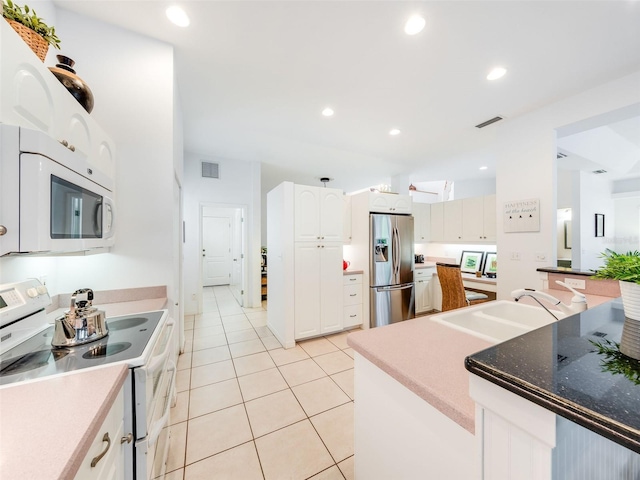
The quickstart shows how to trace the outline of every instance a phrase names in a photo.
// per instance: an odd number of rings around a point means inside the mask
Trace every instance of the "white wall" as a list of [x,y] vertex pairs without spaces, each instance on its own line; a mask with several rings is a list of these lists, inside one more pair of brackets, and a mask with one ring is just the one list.
[[[640,251],[640,195],[632,197],[618,198],[614,200],[616,218],[625,220],[616,222],[615,227],[613,244],[608,244],[607,247],[619,253],[624,253],[630,251]],[[605,217],[605,229],[608,235],[608,230]]]
[[46,275],[52,294],[71,292],[80,287],[88,287],[99,290],[160,285],[167,285],[170,298],[174,295],[176,279],[172,273],[173,207],[174,156],[180,155],[180,148],[175,148],[175,131],[179,122],[175,122],[173,52],[172,46],[60,9],[56,13],[56,30],[63,39],[62,52],[75,60],[77,74],[89,84],[95,97],[95,108],[91,114],[111,137],[116,144],[116,243],[111,252],[91,256],[11,258],[0,259],[0,283],[18,280],[32,276]]
[[[610,245],[614,243],[615,228],[616,220],[614,212],[614,202],[611,196],[611,182],[590,172],[580,172],[580,200],[579,207],[573,209],[574,217],[574,222],[579,222],[580,251],[576,252],[580,255],[580,264],[575,267],[584,270],[595,270],[603,265],[603,261],[599,258],[601,253]],[[595,213],[605,214],[605,237],[595,237]]]
[[461,180],[454,182],[455,194],[454,199],[460,199],[477,197],[481,196],[492,195],[496,193],[496,178],[487,178],[485,179]]
[[[185,313],[190,314],[200,313],[201,277],[201,259],[200,206],[205,204],[223,207],[246,207],[248,216],[245,220],[247,236],[247,256],[245,260],[247,268],[248,307],[261,305],[260,285],[261,245],[260,162],[247,162],[207,157],[187,152],[185,156],[184,173],[184,218],[186,226],[186,239],[184,245],[184,291]],[[201,178],[201,161],[215,162],[219,164],[220,179]]]
[[[556,253],[556,180],[557,176],[556,159],[556,129],[600,114],[622,108],[640,101],[640,71],[547,106],[527,115],[509,121],[497,127],[497,197],[498,261],[500,268],[498,287],[498,298],[509,298],[509,292],[516,288],[526,287],[541,288],[541,282],[537,268],[550,265],[549,261],[536,261],[536,254],[543,254],[546,259],[554,258]],[[533,198],[540,199],[540,231],[527,233],[505,233],[502,215],[502,206],[507,202]],[[513,253],[519,253],[520,260],[512,259]]]

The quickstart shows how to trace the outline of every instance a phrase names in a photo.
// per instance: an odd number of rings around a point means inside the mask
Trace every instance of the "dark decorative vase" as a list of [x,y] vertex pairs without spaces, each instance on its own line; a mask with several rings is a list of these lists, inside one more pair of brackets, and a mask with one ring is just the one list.
[[56,55],[59,62],[55,67],[49,67],[49,69],[71,94],[83,107],[89,114],[93,110],[94,104],[94,97],[88,85],[79,77],[75,74],[75,70],[72,68],[75,63],[73,60],[63,55]]

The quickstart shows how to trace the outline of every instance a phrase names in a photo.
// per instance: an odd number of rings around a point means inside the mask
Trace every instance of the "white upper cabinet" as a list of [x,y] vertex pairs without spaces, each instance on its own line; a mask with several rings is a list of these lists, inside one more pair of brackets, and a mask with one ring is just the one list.
[[422,203],[413,203],[414,229],[414,243],[425,243],[430,241],[430,235],[429,235],[431,227],[431,211],[430,204]]
[[449,241],[454,242],[461,241],[463,233],[462,230],[462,211],[463,213],[462,205],[463,207],[462,200],[454,200],[450,201],[444,202],[444,241]]
[[407,214],[412,213],[412,198],[408,195],[401,195],[388,193],[370,192],[369,197],[369,212],[384,213]]
[[307,242],[328,241],[343,241],[343,194],[341,190],[295,184],[294,189],[294,240]]
[[40,60],[10,26],[7,22],[0,22],[0,123],[10,124],[42,131],[88,161],[90,168],[98,170],[113,179],[115,175],[114,145],[102,129]]
[[469,198],[463,200],[463,213],[462,218],[463,240],[470,242],[478,242],[495,241],[496,237],[496,207],[495,194],[489,196]]
[[349,195],[343,195],[344,208],[343,209],[343,234],[345,243],[351,243],[352,237],[352,197]]
[[440,202],[438,203],[434,203],[430,205],[430,230],[429,234],[431,242],[444,242],[444,202]]

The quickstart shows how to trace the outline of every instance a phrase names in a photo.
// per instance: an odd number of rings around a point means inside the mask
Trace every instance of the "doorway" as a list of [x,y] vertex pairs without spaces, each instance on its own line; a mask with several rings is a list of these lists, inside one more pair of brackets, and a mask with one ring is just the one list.
[[244,305],[245,253],[245,236],[244,221],[246,206],[231,206],[203,205],[201,211],[201,286],[205,287],[227,285],[240,305]]

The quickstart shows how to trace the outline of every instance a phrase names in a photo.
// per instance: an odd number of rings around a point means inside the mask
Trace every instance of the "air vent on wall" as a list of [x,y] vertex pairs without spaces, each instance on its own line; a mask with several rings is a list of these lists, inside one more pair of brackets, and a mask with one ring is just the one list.
[[567,156],[567,154],[561,152],[557,152],[557,159],[566,158]]
[[210,178],[214,178],[219,179],[219,164],[210,162],[202,162],[202,177]]
[[592,171],[592,173],[597,174],[602,174],[607,173],[607,171],[603,169],[600,169]]
[[497,116],[495,117],[490,119],[475,126],[477,128],[483,128],[487,126],[497,122],[503,120],[503,117]]

